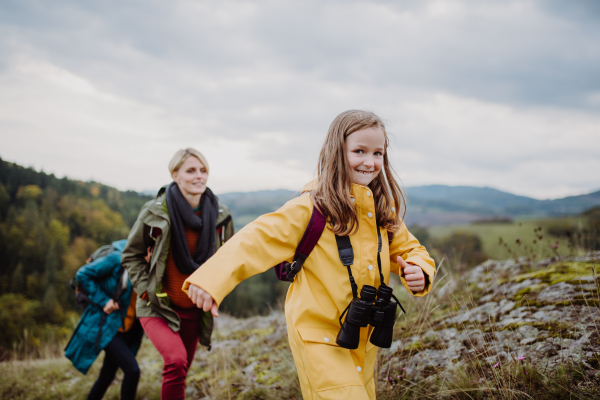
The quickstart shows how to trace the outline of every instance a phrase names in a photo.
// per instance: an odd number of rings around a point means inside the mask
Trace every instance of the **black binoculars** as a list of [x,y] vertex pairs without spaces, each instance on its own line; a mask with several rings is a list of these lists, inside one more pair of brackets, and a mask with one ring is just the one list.
[[396,318],[396,309],[398,305],[395,301],[391,301],[392,293],[392,287],[381,285],[378,289],[369,285],[364,285],[361,290],[360,297],[355,297],[351,302],[347,310],[346,318],[336,338],[336,343],[343,348],[352,349],[358,348],[360,337],[360,328],[370,325],[374,327],[370,340],[373,345],[383,348],[390,348],[393,336],[393,328]]

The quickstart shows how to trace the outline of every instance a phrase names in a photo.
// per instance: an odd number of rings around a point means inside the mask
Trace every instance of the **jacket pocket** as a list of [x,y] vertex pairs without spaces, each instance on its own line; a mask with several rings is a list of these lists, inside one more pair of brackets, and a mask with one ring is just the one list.
[[362,385],[358,372],[351,355],[350,350],[341,347],[336,344],[337,331],[320,328],[304,327],[297,327],[298,332],[304,346],[305,364],[310,381],[314,384],[316,391],[326,390],[346,386]]

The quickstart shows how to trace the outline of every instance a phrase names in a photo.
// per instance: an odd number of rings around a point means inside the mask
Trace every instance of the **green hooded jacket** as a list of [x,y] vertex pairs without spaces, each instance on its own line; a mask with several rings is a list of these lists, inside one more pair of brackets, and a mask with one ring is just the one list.
[[[162,281],[170,244],[170,218],[165,196],[166,186],[160,189],[155,199],[149,201],[142,207],[137,220],[130,232],[126,245],[122,252],[121,263],[127,270],[138,297],[136,308],[137,317],[162,317],[167,321],[170,328],[175,332],[179,331],[180,320],[177,314],[170,306],[170,300],[166,293],[162,293]],[[234,234],[233,221],[228,207],[219,202],[219,212],[216,223],[217,229],[215,251]],[[201,325],[200,344],[210,348],[210,340],[213,328],[213,318],[210,312],[204,312]],[[149,264],[145,259],[148,247],[154,248]],[[146,292],[149,300],[144,300],[140,297]]]

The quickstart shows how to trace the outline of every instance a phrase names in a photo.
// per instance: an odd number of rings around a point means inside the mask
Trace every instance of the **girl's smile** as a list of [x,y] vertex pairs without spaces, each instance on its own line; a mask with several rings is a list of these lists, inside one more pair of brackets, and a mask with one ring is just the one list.
[[376,177],[381,170],[383,163],[383,157],[385,145],[385,136],[383,130],[379,127],[372,127],[356,131],[345,138],[345,146],[348,162],[351,172],[350,178],[352,183],[368,186],[371,181]]

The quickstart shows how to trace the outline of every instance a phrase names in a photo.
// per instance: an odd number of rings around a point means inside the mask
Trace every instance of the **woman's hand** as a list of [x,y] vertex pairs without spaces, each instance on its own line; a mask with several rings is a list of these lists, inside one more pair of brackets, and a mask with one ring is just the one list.
[[153,253],[153,247],[148,247],[147,249],[147,253],[145,257],[144,258],[147,263],[150,263],[150,260]]
[[218,317],[218,307],[212,296],[199,287],[192,284],[188,288],[188,296],[197,307],[202,309],[206,312],[210,310],[214,317]]
[[119,310],[119,305],[112,299],[110,299],[105,305],[103,309],[103,311],[107,314],[111,314],[113,311],[118,310]]
[[423,270],[418,266],[406,263],[402,258],[403,257],[398,256],[397,259],[398,264],[401,266],[403,274],[407,282],[409,289],[415,293],[423,291],[425,287],[425,278]]

